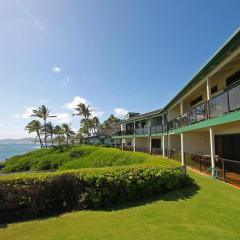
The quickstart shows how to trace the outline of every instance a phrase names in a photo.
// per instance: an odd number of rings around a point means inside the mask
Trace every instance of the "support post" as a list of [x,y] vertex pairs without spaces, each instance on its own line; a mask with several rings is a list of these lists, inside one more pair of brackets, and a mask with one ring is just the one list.
[[215,177],[216,173],[215,168],[215,143],[214,134],[214,130],[211,126],[209,129],[210,139],[210,143],[211,159],[211,169],[212,177]]
[[166,157],[171,158],[170,154],[171,146],[171,137],[169,133],[168,136],[168,156]]
[[149,140],[149,153],[152,154],[152,137],[150,135]]
[[115,148],[117,148],[117,141],[118,140],[114,139]]
[[211,97],[210,87],[209,78],[206,79],[207,91],[207,100],[209,101]]
[[162,154],[164,158],[165,156],[165,136],[163,133],[162,140]]
[[184,166],[185,166],[184,151],[184,136],[182,132],[181,135],[181,165]]
[[123,152],[123,137],[121,140],[121,148]]
[[133,141],[133,152],[136,152],[136,138],[134,136]]

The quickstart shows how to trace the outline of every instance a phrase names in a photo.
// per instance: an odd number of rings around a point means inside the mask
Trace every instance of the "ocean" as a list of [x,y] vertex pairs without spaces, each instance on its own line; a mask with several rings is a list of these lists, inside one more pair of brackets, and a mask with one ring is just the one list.
[[2,161],[13,156],[23,154],[31,151],[36,149],[40,147],[39,145],[35,144],[0,144],[0,161]]

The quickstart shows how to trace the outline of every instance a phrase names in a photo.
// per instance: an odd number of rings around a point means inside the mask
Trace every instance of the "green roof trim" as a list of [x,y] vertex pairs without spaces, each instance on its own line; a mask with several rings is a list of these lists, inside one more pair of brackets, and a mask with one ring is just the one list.
[[210,119],[201,121],[201,122],[196,123],[185,126],[174,130],[170,131],[170,133],[175,134],[177,134],[195,130],[205,128],[211,127],[227,123],[235,122],[236,121],[240,121],[240,111],[236,111],[238,112],[234,112],[223,115]]

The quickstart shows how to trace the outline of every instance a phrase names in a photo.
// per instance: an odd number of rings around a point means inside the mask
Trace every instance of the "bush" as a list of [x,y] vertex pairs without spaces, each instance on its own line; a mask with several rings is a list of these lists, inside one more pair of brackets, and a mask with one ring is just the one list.
[[87,169],[48,173],[17,174],[0,177],[0,220],[3,222],[13,221],[26,218],[46,215],[52,213],[58,213],[71,210],[80,209],[99,208],[118,203],[126,203],[133,200],[140,199],[162,193],[173,189],[182,187],[190,182],[190,178],[186,176],[182,177],[180,169],[161,169],[157,167],[137,166],[132,167],[117,167],[97,169]]
[[79,146],[71,146],[67,147],[65,146],[56,147],[48,149],[41,149],[30,152],[19,156],[15,156],[5,161],[2,171],[5,172],[37,171],[52,170],[60,169],[61,170],[67,170],[81,168],[102,167],[119,166],[136,164],[149,163],[154,163],[169,167],[176,166],[174,167],[181,165],[177,162],[167,160],[158,156],[153,156],[148,154],[135,152],[125,151],[121,151],[117,149],[84,145]]

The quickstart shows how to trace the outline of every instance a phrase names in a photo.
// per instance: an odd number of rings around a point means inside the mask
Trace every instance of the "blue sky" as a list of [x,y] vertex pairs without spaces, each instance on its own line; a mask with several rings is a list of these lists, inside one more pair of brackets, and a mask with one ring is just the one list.
[[79,126],[79,119],[71,116],[74,104],[80,101],[91,104],[95,110],[95,114],[103,120],[111,113],[124,114],[126,110],[140,112],[150,111],[163,106],[181,89],[223,43],[240,25],[239,11],[240,7],[240,0],[205,0],[201,1],[185,0],[100,0],[6,0],[0,2],[0,134],[0,138],[18,138],[28,136],[24,129],[26,123],[30,121],[29,113],[33,108],[44,104],[50,107],[53,113],[58,115],[57,122],[70,121],[76,130]]

